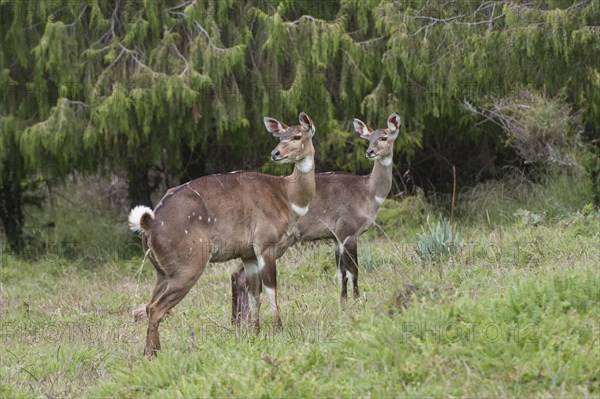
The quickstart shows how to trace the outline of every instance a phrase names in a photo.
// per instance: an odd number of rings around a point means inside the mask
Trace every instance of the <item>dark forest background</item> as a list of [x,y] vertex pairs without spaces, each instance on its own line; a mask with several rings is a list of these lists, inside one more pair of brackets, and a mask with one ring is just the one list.
[[360,118],[373,127],[383,127],[390,112],[398,112],[403,120],[402,135],[396,147],[394,192],[449,193],[452,188],[452,165],[456,166],[459,187],[473,186],[490,179],[501,179],[516,170],[533,180],[564,171],[577,170],[573,178],[589,178],[597,206],[600,202],[600,162],[598,157],[600,117],[600,0],[492,1],[465,1],[301,0],[297,1],[179,0],[102,0],[22,1],[0,0],[0,218],[3,234],[11,251],[19,252],[37,236],[23,233],[27,206],[42,206],[69,181],[118,181],[128,197],[124,206],[152,203],[166,188],[205,174],[250,168],[276,174],[286,171],[271,164],[267,155],[275,144],[262,125],[262,118],[267,115],[293,125],[300,111],[306,111],[315,122],[318,171],[341,170],[366,174],[371,166],[364,156],[364,146],[351,130],[352,118]]

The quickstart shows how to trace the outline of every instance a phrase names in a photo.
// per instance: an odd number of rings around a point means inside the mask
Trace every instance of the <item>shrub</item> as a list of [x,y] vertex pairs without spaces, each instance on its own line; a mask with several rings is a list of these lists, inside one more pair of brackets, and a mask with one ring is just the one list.
[[416,196],[406,196],[402,201],[392,200],[386,200],[379,210],[377,217],[377,221],[382,228],[389,234],[395,235],[398,230],[414,228],[415,229],[422,225],[425,220],[426,207],[426,203],[421,194]]
[[582,126],[579,113],[573,112],[565,98],[561,97],[549,98],[545,95],[532,91],[524,90],[514,96],[494,100],[489,108],[479,110],[467,103],[467,108],[476,114],[480,114],[501,127],[505,133],[506,144],[515,150],[525,163],[529,163],[546,166],[557,165],[561,167],[578,165],[576,159],[581,146],[581,138]]

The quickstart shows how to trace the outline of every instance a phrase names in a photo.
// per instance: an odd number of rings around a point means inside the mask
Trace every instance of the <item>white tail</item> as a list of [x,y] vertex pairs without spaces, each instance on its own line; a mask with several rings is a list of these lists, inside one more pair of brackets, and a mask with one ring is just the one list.
[[147,221],[154,219],[154,213],[152,209],[146,206],[139,205],[133,208],[129,213],[128,222],[130,230],[136,233],[144,232],[145,230],[143,224],[147,225]]
[[[357,253],[358,237],[373,225],[379,208],[389,193],[392,183],[392,161],[394,141],[398,136],[401,123],[399,114],[393,113],[387,120],[388,129],[372,129],[356,118],[353,125],[358,135],[370,142],[365,156],[375,162],[370,176],[361,176],[340,172],[316,174],[316,195],[306,215],[299,219],[294,233],[296,240],[307,241],[330,239],[334,240],[336,249],[335,253],[337,269],[341,287],[341,300],[347,299],[347,281],[351,280],[354,297],[359,297],[358,282],[358,258]],[[240,266],[232,276],[232,320],[234,324],[249,317],[248,306],[243,295],[246,290],[244,270]]]
[[291,176],[280,177],[251,172],[241,172],[205,176],[169,190],[153,212],[147,207],[135,207],[129,217],[132,230],[143,231],[142,240],[143,246],[157,273],[156,285],[146,307],[148,326],[145,354],[150,358],[160,349],[158,326],[166,313],[180,302],[202,274],[208,262],[221,262],[237,258],[243,259],[249,288],[248,301],[252,309],[252,320],[258,333],[261,285],[265,286],[271,308],[275,329],[281,329],[277,300],[276,261],[293,241],[291,233],[300,213],[310,205],[315,193],[313,136],[316,129],[307,114],[301,113],[299,117],[300,125],[290,127],[272,118],[264,118],[266,129],[281,141],[270,155],[274,162],[296,164]]

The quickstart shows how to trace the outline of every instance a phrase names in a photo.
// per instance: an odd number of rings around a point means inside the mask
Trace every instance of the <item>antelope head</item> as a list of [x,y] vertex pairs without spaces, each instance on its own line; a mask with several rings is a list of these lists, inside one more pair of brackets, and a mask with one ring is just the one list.
[[367,158],[371,160],[382,160],[391,159],[393,152],[393,144],[398,135],[401,124],[400,116],[395,112],[388,117],[387,124],[387,129],[372,129],[359,119],[354,119],[354,128],[358,135],[363,138],[369,140],[369,146],[366,152]]
[[313,123],[309,116],[302,111],[299,116],[299,125],[290,127],[273,118],[267,117],[264,118],[264,123],[268,131],[280,140],[279,144],[271,153],[272,160],[278,163],[300,163],[306,159],[312,160],[315,151],[312,142],[312,138],[315,132],[315,128]]

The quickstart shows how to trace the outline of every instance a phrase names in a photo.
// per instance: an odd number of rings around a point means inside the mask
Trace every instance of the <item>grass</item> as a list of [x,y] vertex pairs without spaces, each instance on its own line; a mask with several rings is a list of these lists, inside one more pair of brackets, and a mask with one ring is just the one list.
[[[261,307],[262,334],[231,328],[229,274],[238,266],[234,262],[210,265],[195,287],[161,326],[162,351],[152,364],[142,358],[146,325],[131,322],[130,309],[146,300],[154,282],[153,267],[146,261],[139,276],[141,257],[130,260],[102,258],[101,265],[91,268],[80,262],[49,256],[32,263],[3,254],[0,275],[0,397],[183,397],[198,396],[289,397],[293,396],[382,397],[464,396],[469,397],[593,397],[600,393],[600,326],[597,318],[600,310],[600,218],[595,214],[584,217],[574,212],[579,203],[569,206],[554,197],[560,209],[548,208],[546,214],[525,201],[508,202],[503,211],[496,203],[488,224],[483,207],[476,207],[478,214],[461,226],[464,247],[454,257],[435,263],[422,263],[408,240],[368,233],[360,243],[359,256],[365,263],[360,275],[361,300],[340,304],[332,247],[324,243],[293,246],[279,262],[278,277],[284,335],[273,335],[268,306]],[[521,224],[513,209],[527,209],[544,216],[537,224]],[[400,231],[391,237],[406,237],[408,233]]]

